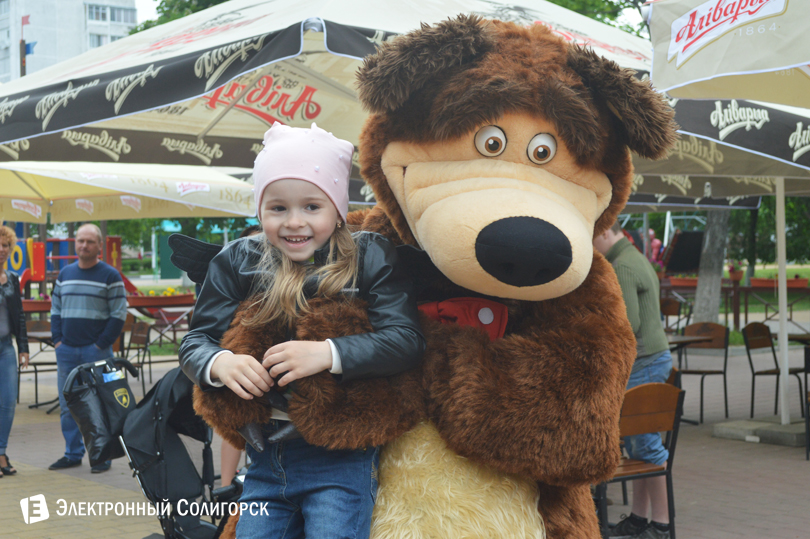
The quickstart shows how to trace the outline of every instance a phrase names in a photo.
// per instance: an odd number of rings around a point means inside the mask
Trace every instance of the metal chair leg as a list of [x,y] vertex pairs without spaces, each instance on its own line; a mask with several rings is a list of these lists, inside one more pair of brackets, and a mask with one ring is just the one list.
[[804,418],[805,414],[805,410],[804,409],[802,395],[803,397],[803,387],[802,383],[801,378],[798,373],[794,373],[794,375],[797,379],[799,386],[800,411],[803,418]]
[[774,415],[778,415],[778,411],[779,389],[779,382],[780,374],[777,374],[776,377],[775,390],[774,411]]
[[727,378],[725,373],[724,371],[723,376],[724,393],[725,407],[725,418],[729,417],[728,399],[727,384]]
[[703,413],[704,391],[704,384],[705,378],[705,374],[701,376],[700,395],[700,416],[699,423],[702,424],[703,422]]
[[674,497],[674,490],[673,485],[672,476],[671,472],[665,475],[666,481],[667,496],[668,508],[668,512],[670,528],[670,539],[674,537],[675,508]]
[[754,409],[755,387],[755,383],[756,377],[754,374],[752,377],[751,399],[750,414],[750,418],[754,418]]

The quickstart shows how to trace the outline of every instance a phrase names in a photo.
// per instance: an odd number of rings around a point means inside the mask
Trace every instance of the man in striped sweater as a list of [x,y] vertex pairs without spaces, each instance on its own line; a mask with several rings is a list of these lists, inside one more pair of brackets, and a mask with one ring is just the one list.
[[[620,225],[614,222],[613,227],[593,240],[594,246],[613,266],[620,285],[628,317],[637,341],[637,354],[626,389],[647,383],[656,382],[666,383],[672,366],[672,359],[660,315],[660,285],[656,274],[648,260],[625,236]],[[618,523],[609,533],[613,538],[670,539],[666,481],[664,476],[633,481],[633,499],[631,515]],[[666,463],[669,455],[657,433],[625,437],[625,446],[631,458],[660,465]],[[652,521],[647,520],[648,511]]]
[[[126,294],[120,274],[117,269],[99,260],[102,239],[100,229],[94,224],[84,224],[76,233],[75,244],[78,260],[61,270],[52,293],[51,330],[57,359],[59,400],[61,408],[61,426],[66,445],[64,456],[52,464],[48,469],[57,470],[80,466],[85,450],[79,428],[69,412],[62,390],[69,373],[79,365],[113,357],[112,346],[121,333],[127,313]],[[111,469],[108,461],[92,467],[92,473],[100,473]]]

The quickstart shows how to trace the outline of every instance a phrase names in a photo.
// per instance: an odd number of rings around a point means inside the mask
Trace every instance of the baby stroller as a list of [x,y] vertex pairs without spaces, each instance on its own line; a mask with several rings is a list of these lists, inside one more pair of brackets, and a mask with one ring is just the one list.
[[[236,482],[232,486],[214,490],[214,467],[211,445],[212,431],[194,411],[192,405],[192,383],[178,367],[170,371],[152,388],[127,417],[122,435],[119,439],[129,461],[129,465],[145,497],[155,506],[165,539],[213,539],[219,535],[216,518],[221,518],[220,529],[227,519],[229,502],[235,502],[241,492],[240,484]],[[212,515],[212,522],[201,520],[201,515]],[[191,454],[201,454],[201,460],[193,460]],[[191,505],[197,501],[201,505]]]

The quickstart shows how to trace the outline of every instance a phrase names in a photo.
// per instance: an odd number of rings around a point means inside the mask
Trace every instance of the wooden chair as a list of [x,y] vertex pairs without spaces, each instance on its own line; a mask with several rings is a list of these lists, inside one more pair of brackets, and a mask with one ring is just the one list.
[[124,325],[118,339],[113,344],[112,349],[114,355],[125,359],[126,346],[125,345],[125,336],[127,332],[130,332],[135,321],[135,317],[131,313],[127,313]]
[[[691,306],[687,303],[683,303],[674,298],[660,298],[660,311],[664,318],[664,331],[668,333],[679,334],[681,331],[680,325],[688,325],[691,317]],[[670,317],[674,317],[674,322],[670,323]]]
[[666,432],[664,444],[669,453],[667,464],[657,465],[624,457],[610,480],[595,486],[595,497],[598,516],[603,537],[607,538],[609,534],[608,528],[606,491],[609,483],[662,476],[666,477],[671,539],[675,539],[675,508],[672,475],[673,464],[683,406],[684,391],[670,384],[652,383],[634,387],[626,392],[620,419],[620,435],[623,437],[642,434]]
[[700,390],[700,417],[699,422],[703,423],[704,382],[707,375],[721,375],[723,379],[723,384],[725,407],[725,417],[729,418],[728,407],[727,374],[728,356],[729,328],[719,324],[707,322],[688,325],[684,329],[684,335],[691,336],[710,336],[713,340],[702,343],[691,344],[684,348],[684,356],[686,357],[687,349],[698,348],[724,350],[722,369],[681,369],[681,375],[701,375]]
[[[759,322],[752,322],[745,326],[742,331],[752,377],[750,418],[754,417],[755,382],[757,376],[776,376],[776,388],[774,408],[774,416],[778,410],[780,375],[781,371],[773,344],[771,332],[766,324]],[[755,369],[750,351],[762,349],[770,350],[773,360],[774,368],[764,369]],[[796,376],[799,386],[799,395],[802,417],[805,416],[802,381],[800,374],[805,371],[802,367],[789,368],[789,374]]]
[[[57,372],[57,365],[56,361],[33,361],[46,347],[52,347],[53,344],[50,337],[51,329],[50,321],[46,320],[30,320],[26,322],[26,330],[28,334],[35,334],[44,335],[40,338],[33,338],[29,336],[29,350],[34,353],[29,354],[29,368],[33,370],[35,385],[35,404],[28,407],[37,407],[41,405],[54,404],[58,399],[40,403],[38,399],[38,377],[39,373]],[[20,390],[21,376],[23,372],[22,368],[18,364],[17,373],[18,390],[17,393],[17,403],[20,403]],[[31,349],[31,345],[35,342],[39,342],[39,350],[35,352]]]
[[145,384],[145,376],[144,367],[148,362],[150,377],[150,385],[152,382],[152,359],[151,350],[149,345],[150,339],[150,323],[141,321],[133,323],[130,334],[130,338],[126,353],[127,358],[140,372],[140,376],[142,383],[142,387],[144,394],[146,393]]
[[808,385],[808,374],[810,374],[810,346],[805,346],[804,353],[804,389],[806,390],[804,406],[805,430],[806,454],[806,460],[810,460],[810,388]]

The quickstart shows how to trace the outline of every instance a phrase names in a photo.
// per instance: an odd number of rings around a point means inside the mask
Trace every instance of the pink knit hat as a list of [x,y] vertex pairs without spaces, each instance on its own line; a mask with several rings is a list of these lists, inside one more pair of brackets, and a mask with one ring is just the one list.
[[264,148],[255,159],[253,172],[255,197],[257,208],[257,216],[261,219],[261,200],[264,191],[269,184],[279,179],[298,179],[310,182],[318,187],[330,198],[345,223],[347,217],[349,197],[349,179],[354,148],[350,142],[339,139],[322,129],[313,123],[310,129],[290,127],[276,121],[264,136]]

